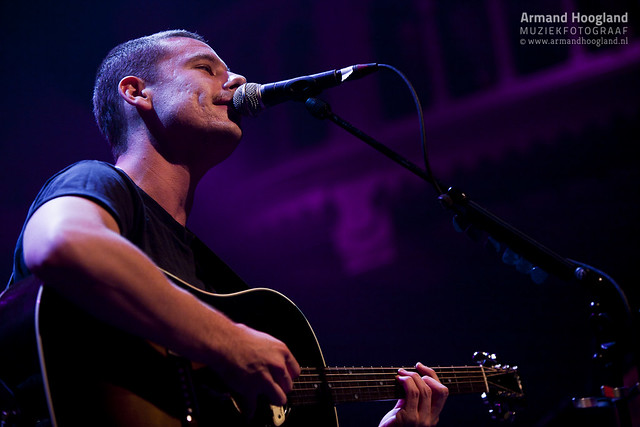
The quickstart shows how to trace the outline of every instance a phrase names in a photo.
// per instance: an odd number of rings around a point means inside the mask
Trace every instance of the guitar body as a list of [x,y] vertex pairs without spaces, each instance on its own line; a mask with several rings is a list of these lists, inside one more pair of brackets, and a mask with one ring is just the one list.
[[18,284],[5,292],[0,300],[0,378],[2,385],[0,396],[0,409],[5,413],[10,414],[10,423],[20,421],[20,425],[48,425],[49,414],[40,366],[38,343],[36,335],[36,307],[38,303],[38,292],[40,285],[35,279],[30,278]]
[[[0,363],[0,377],[14,393],[15,399],[22,408],[21,425],[47,425],[45,420],[50,416],[50,425],[67,426],[144,426],[165,427],[191,425],[207,427],[223,426],[241,426],[254,427],[275,425],[270,407],[263,404],[260,412],[250,420],[239,412],[227,389],[217,386],[215,377],[207,368],[193,369],[189,360],[170,355],[145,341],[101,323],[61,298],[52,290],[32,278],[15,285],[4,295],[0,304],[0,320],[3,326],[0,336],[2,347],[13,349],[8,354],[4,350]],[[269,289],[255,289],[227,295],[207,293],[194,288],[189,288],[197,297],[221,311],[234,320],[274,336],[287,344],[301,366],[324,368],[324,360],[313,330],[300,310],[283,295]],[[292,408],[283,421],[283,427],[329,427],[338,426],[334,404],[321,397],[316,404]],[[27,392],[22,392],[26,383],[31,385]]]

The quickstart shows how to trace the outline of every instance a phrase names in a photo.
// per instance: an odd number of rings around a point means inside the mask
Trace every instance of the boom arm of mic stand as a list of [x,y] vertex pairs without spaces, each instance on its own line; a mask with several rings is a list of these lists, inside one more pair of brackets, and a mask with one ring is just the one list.
[[[607,291],[615,290],[623,307],[623,317],[620,321],[623,346],[633,346],[633,315],[625,295],[615,282],[606,275],[584,265],[562,257],[523,233],[471,200],[466,194],[456,188],[450,188],[443,194],[439,194],[438,199],[444,207],[454,213],[455,217],[468,226],[472,226],[485,232],[500,244],[504,245],[536,267],[565,281],[577,280],[596,296],[604,296]],[[435,178],[427,174],[424,170],[355,127],[332,112],[330,106],[325,102],[316,98],[309,98],[305,103],[308,110],[315,118],[328,119],[363,141],[395,162],[429,183],[434,184]],[[615,309],[616,314],[622,311]]]
[[[437,197],[443,206],[464,219],[465,222],[487,232],[492,237],[510,248],[516,253],[544,271],[566,281],[576,279],[597,289],[606,279],[590,269],[584,267],[577,263],[562,257],[523,233],[471,200],[466,194],[456,188],[450,187],[447,192]],[[305,103],[308,110],[314,117],[321,119],[328,119],[363,141],[395,162],[432,185],[435,179],[427,174],[423,169],[355,127],[332,112],[330,107],[326,102],[316,98],[309,98]]]

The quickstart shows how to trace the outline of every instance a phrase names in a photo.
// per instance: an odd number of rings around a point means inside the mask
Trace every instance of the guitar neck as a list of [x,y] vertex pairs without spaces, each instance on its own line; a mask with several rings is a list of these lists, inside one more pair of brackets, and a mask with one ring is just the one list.
[[[294,388],[289,397],[289,404],[294,405],[314,404],[323,398],[329,397],[333,404],[352,402],[358,402],[392,400],[403,397],[403,389],[396,380],[398,368],[350,367],[329,367],[320,370],[315,368],[303,368],[301,374],[294,383]],[[488,379],[493,375],[492,368],[480,366],[462,366],[458,367],[441,367],[433,368],[444,385],[448,387],[450,394],[480,393],[488,390]],[[412,368],[404,368],[408,370],[415,370]]]

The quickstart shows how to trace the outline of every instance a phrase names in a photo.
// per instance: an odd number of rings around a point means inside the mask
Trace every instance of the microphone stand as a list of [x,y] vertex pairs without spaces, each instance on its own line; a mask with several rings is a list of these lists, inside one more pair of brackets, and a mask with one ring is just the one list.
[[[562,257],[518,230],[471,200],[467,194],[450,186],[447,191],[437,196],[442,206],[453,213],[456,230],[465,232],[474,240],[482,240],[502,256],[503,262],[513,265],[517,270],[530,276],[535,283],[542,283],[550,273],[564,281],[577,281],[593,295],[595,299],[590,303],[592,324],[597,351],[593,357],[595,362],[600,366],[602,379],[601,397],[573,398],[573,407],[579,410],[591,408],[612,408],[619,411],[617,427],[631,426],[634,421],[640,424],[640,420],[632,420],[628,408],[628,402],[640,395],[640,384],[635,377],[636,384],[624,387],[622,377],[632,369],[637,369],[637,346],[633,314],[624,292],[610,277],[592,267]],[[328,119],[436,188],[445,188],[424,170],[336,115],[325,101],[313,97],[306,100],[305,105],[310,113],[318,119]]]

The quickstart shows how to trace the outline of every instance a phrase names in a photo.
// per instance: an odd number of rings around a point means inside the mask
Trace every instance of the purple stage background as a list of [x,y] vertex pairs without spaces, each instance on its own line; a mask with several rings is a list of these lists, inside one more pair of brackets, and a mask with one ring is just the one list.
[[[462,188],[472,199],[563,256],[597,267],[612,276],[625,290],[635,311],[639,304],[637,269],[639,229],[640,8],[638,1],[384,0],[348,0],[335,3],[309,0],[169,1],[3,2],[0,13],[3,96],[2,121],[0,271],[9,279],[13,246],[29,204],[44,181],[60,168],[83,158],[112,160],[92,118],[90,100],[95,70],[108,49],[125,40],[165,29],[182,28],[202,33],[231,68],[252,82],[265,83],[360,63],[376,62],[393,65],[405,73],[420,95],[425,116],[429,154],[434,173],[447,184]],[[312,118],[300,103],[287,103],[244,121],[245,139],[235,154],[204,178],[189,226],[251,285],[278,289],[295,301],[313,324],[329,365],[403,365],[422,361],[431,365],[471,364],[474,350],[495,352],[503,362],[518,365],[529,401],[516,425],[547,425],[572,397],[589,396],[599,386],[590,361],[593,351],[586,289],[552,278],[538,285],[453,228],[450,215],[441,208],[431,187],[335,125]],[[335,113],[421,166],[417,111],[403,82],[387,69],[324,93]],[[441,426],[492,426],[479,396],[452,396],[442,416]],[[389,402],[340,407],[341,427],[373,426],[390,407]],[[628,22],[612,24],[523,23],[523,13],[556,16],[567,14],[627,16]],[[544,28],[546,32],[572,27],[590,28],[590,34],[531,34]],[[601,27],[619,28],[622,34],[593,35]],[[581,44],[550,44],[553,38]]]

